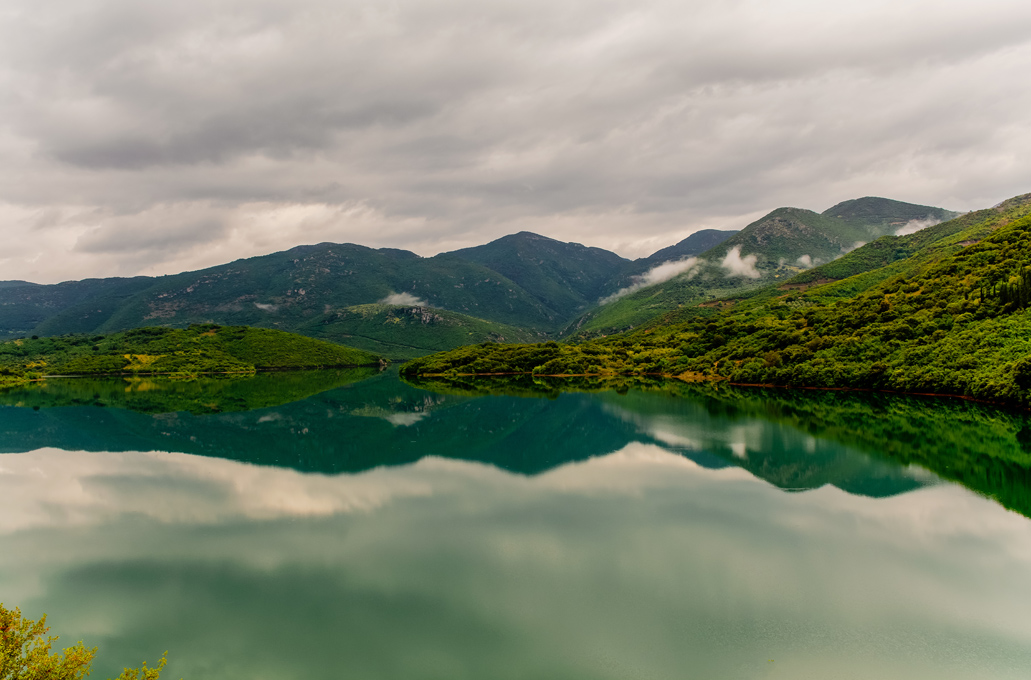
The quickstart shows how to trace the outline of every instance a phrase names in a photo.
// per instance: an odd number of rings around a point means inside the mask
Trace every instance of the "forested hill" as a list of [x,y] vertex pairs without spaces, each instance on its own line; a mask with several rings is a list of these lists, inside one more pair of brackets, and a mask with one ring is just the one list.
[[[885,389],[917,393],[945,393],[1030,406],[1031,397],[1031,195],[1014,198],[993,209],[967,215],[929,235],[930,243],[903,236],[915,251],[880,267],[865,268],[884,254],[884,243],[870,243],[851,255],[859,274],[823,284],[809,280],[787,281],[717,307],[696,307],[679,311],[633,332],[582,343],[465,348],[413,361],[401,369],[407,374],[529,372],[544,374],[622,373],[635,374],[659,373],[748,384]],[[875,274],[885,266],[896,268],[880,280]],[[851,279],[865,276],[860,285],[850,286]]]
[[867,197],[841,203],[822,213],[790,207],[776,209],[698,255],[692,266],[686,267],[677,276],[650,286],[625,289],[626,294],[588,311],[569,326],[568,333],[581,339],[628,330],[669,311],[761,288],[775,282],[783,282],[812,267],[831,262],[879,237],[912,231],[959,215],[953,211],[881,198]]
[[[790,208],[780,209],[740,232],[704,230],[634,262],[609,251],[522,232],[479,246],[425,258],[401,249],[322,243],[170,276],[93,279],[45,285],[14,281],[0,282],[0,339],[71,334],[104,334],[145,326],[185,327],[197,323],[256,326],[301,333],[406,358],[465,343],[499,339],[559,338],[568,333],[634,326],[681,305],[730,294],[774,280],[783,280],[826,257],[836,256],[872,231],[895,230],[913,215],[932,220],[948,211],[883,199],[857,199],[840,210],[843,217]],[[708,264],[694,278],[688,273],[666,282],[675,272],[657,276],[669,262],[696,256]],[[735,243],[740,246],[734,258],[727,258]]]
[[368,352],[276,330],[204,324],[182,329],[146,327],[108,335],[85,335],[19,339],[0,343],[0,384],[22,383],[29,379],[50,375],[249,373],[257,370],[371,366],[378,366],[381,358]]

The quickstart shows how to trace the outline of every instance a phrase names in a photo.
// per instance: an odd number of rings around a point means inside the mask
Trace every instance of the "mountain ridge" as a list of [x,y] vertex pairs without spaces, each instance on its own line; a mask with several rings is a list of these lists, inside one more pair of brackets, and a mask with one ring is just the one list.
[[[196,322],[244,325],[312,333],[324,315],[357,306],[390,303],[443,310],[467,318],[453,323],[478,326],[473,335],[479,339],[516,336],[512,329],[541,339],[585,332],[597,334],[634,326],[688,303],[719,298],[760,285],[770,278],[787,279],[805,269],[801,264],[780,261],[797,251],[813,251],[802,228],[783,234],[786,225],[800,224],[825,236],[817,227],[829,224],[849,237],[857,228],[803,209],[781,208],[767,215],[765,232],[760,221],[738,232],[702,230],[645,258],[629,260],[604,249],[560,241],[524,230],[479,246],[423,257],[407,250],[325,242],[306,245],[198,270],[155,277],[117,277],[46,284],[0,281],[0,338],[73,333],[106,333],[154,324],[183,327]],[[869,197],[850,204],[862,219],[884,221],[885,210],[903,215],[928,214],[928,207]],[[758,267],[755,278],[747,271],[729,275],[725,269],[733,252],[742,267]],[[693,256],[705,261],[707,266],[676,276]],[[822,252],[839,252],[846,238],[828,239]],[[761,259],[749,251],[750,243],[770,251]],[[382,324],[397,324],[398,317],[382,314]],[[419,344],[427,351],[438,348],[432,341],[424,346],[421,326]],[[490,330],[490,324],[502,324],[503,330]],[[774,253],[775,236],[783,247]],[[369,336],[381,337],[385,326]]]

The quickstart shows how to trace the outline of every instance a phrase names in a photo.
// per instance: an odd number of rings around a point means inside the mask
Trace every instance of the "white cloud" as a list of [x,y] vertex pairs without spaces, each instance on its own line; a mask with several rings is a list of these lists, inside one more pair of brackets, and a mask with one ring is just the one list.
[[903,226],[896,230],[895,235],[898,236],[909,235],[928,227],[941,223],[941,220],[929,217],[924,219],[912,219]]
[[406,292],[393,293],[380,300],[380,304],[407,306],[426,306],[426,302],[420,298]]
[[726,271],[729,276],[758,279],[761,275],[755,266],[758,258],[756,254],[751,254],[741,257],[741,246],[736,246],[730,249],[720,264]]
[[606,304],[646,287],[658,284],[685,273],[690,277],[697,273],[696,267],[705,261],[693,257],[678,261],[668,261],[654,267],[641,275],[634,277],[634,283],[600,300],[598,304]]
[[813,266],[813,261],[811,256],[807,254],[803,254],[797,258],[796,263],[800,266],[808,269]]

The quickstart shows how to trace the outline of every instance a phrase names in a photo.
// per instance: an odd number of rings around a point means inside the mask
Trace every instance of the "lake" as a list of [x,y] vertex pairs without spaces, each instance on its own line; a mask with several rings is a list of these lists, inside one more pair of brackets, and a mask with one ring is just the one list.
[[662,679],[671,678],[1027,679],[1031,661],[1031,430],[1026,415],[964,402],[856,394],[734,389],[655,382],[611,390],[563,392],[546,383],[480,392],[471,385],[408,385],[390,371],[324,371],[199,380],[60,380],[0,394],[0,600],[34,618],[45,612],[62,640],[100,647],[92,677],[106,678],[169,650],[169,679]]

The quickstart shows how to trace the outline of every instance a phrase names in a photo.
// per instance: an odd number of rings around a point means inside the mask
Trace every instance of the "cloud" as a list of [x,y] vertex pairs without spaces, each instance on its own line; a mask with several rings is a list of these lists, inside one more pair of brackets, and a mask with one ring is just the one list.
[[758,259],[757,255],[751,254],[741,257],[741,246],[736,246],[730,249],[720,264],[726,271],[729,276],[757,279],[761,276],[760,272],[756,269],[755,265]]
[[378,302],[381,304],[407,306],[426,306],[427,302],[407,292],[400,293],[392,293]]
[[693,257],[678,261],[668,261],[654,267],[643,274],[634,277],[634,283],[600,300],[599,304],[607,304],[643,288],[663,282],[685,273],[692,277],[698,271],[694,268],[705,261]]
[[274,312],[278,310],[278,305],[272,304],[254,302],[255,307],[263,311]]
[[896,230],[895,235],[897,236],[910,235],[927,227],[942,223],[940,219],[936,219],[932,217],[928,217],[924,219],[912,219],[903,226]]
[[424,255],[476,244],[523,229],[638,256],[700,228],[738,228],[779,205],[819,209],[856,196],[879,195],[959,210],[984,207],[1031,188],[1026,158],[1031,152],[1031,90],[1011,87],[1031,68],[1031,5],[1013,0],[988,0],[978,5],[933,2],[836,4],[802,0],[789,12],[777,3],[670,2],[663,0],[547,3],[510,0],[402,0],[383,6],[352,0],[125,3],[119,0],[9,0],[0,31],[0,84],[13,95],[0,103],[0,204],[19,214],[55,216],[30,234],[19,221],[0,220],[0,235],[19,255],[3,262],[3,277],[50,281],[85,276],[169,273],[324,240],[411,249]]
[[796,263],[800,266],[808,269],[813,266],[813,260],[811,256],[807,254],[803,254],[797,258]]

